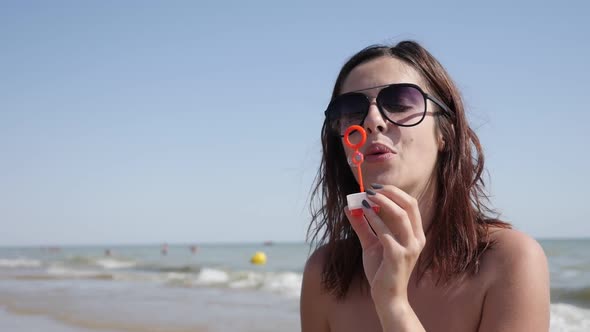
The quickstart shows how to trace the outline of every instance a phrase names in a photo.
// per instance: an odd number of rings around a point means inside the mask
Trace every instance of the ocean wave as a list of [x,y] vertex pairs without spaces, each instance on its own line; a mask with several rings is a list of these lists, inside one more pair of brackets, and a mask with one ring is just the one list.
[[590,287],[586,287],[576,288],[551,288],[551,297],[552,301],[559,302],[570,303],[578,305],[582,307],[590,309]]
[[283,273],[273,274],[266,278],[264,283],[262,289],[280,293],[294,298],[299,296],[302,283],[302,275],[298,273],[288,272]]
[[551,304],[551,313],[550,332],[585,332],[590,331],[590,310],[577,307],[573,305],[561,303]]
[[167,283],[172,286],[195,287],[214,287],[234,289],[244,289],[259,290],[277,293],[292,298],[299,296],[302,282],[302,274],[293,272],[270,272],[222,270],[217,268],[204,267],[198,274],[171,272],[164,275]]
[[143,271],[151,272],[172,273],[198,273],[201,271],[201,267],[196,265],[180,265],[176,266],[152,264],[144,264],[142,265],[137,265],[136,269]]
[[254,272],[247,271],[243,272],[235,273],[233,280],[227,285],[229,288],[240,289],[255,288],[259,288],[262,283],[263,283],[264,277],[262,274]]
[[31,259],[21,258],[18,258],[14,259],[0,259],[0,267],[11,268],[22,268],[39,267],[43,264],[40,261]]
[[68,256],[65,260],[65,261],[60,262],[68,265],[77,266],[87,266],[94,265],[94,262],[98,259],[97,257],[87,256]]
[[201,272],[195,277],[189,274],[180,274],[174,276],[176,280],[172,280],[172,283],[193,286],[211,286],[235,289],[257,289],[281,294],[290,297],[298,297],[299,295],[302,282],[302,274],[293,272],[265,272],[243,271],[226,271],[210,268],[203,268]]
[[[145,263],[116,257],[92,257],[74,256],[49,264],[41,274],[30,275],[26,273],[17,275],[16,279],[39,280],[72,279],[95,279],[128,282],[144,282],[163,283],[171,286],[190,287],[208,287],[251,290],[260,290],[280,294],[291,298],[299,296],[302,279],[302,273],[285,271],[281,272],[254,270],[237,270],[208,266],[200,266],[195,264],[181,265],[167,265],[155,263]],[[41,262],[29,260],[4,260],[2,264],[10,266],[42,266]]]
[[190,274],[174,272],[170,272],[159,276],[157,276],[157,282],[163,282],[171,286],[176,286],[189,287],[193,286],[193,280]]
[[194,280],[194,284],[201,286],[220,285],[227,284],[230,280],[230,275],[226,272],[221,270],[210,268],[203,268]]
[[105,269],[126,269],[134,267],[138,264],[137,263],[133,261],[128,260],[124,260],[109,258],[106,258],[102,259],[98,259],[93,263],[96,265],[101,267]]
[[65,268],[67,267],[55,266],[51,266],[46,271],[48,275],[46,277],[49,279],[93,279],[110,280],[114,279],[114,275],[100,271],[84,270]]
[[137,262],[133,260],[121,258],[107,257],[78,256],[77,256],[69,257],[62,263],[69,266],[84,267],[98,267],[109,270],[116,269],[126,269],[135,267],[137,264]]
[[561,277],[565,279],[572,279],[578,277],[582,272],[578,270],[572,269],[568,269],[561,271],[560,276]]

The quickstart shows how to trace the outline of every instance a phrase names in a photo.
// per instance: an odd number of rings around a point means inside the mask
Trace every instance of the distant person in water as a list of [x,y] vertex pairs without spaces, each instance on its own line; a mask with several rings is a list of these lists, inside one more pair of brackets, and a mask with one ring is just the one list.
[[[534,239],[513,229],[486,206],[487,198],[483,180],[484,158],[479,139],[469,124],[459,90],[445,69],[425,48],[413,41],[404,41],[394,46],[373,46],[362,50],[344,64],[335,82],[321,131],[323,153],[312,202],[318,202],[310,227],[311,241],[318,246],[305,265],[301,296],[301,327],[304,332],[336,331],[341,332],[414,331],[458,332],[469,331],[548,331],[550,306],[549,279],[547,260],[542,248]],[[343,134],[352,125],[360,125],[366,133],[366,144],[359,148],[364,157],[361,171],[367,188],[361,216],[353,215],[347,207],[347,195],[359,192],[359,172],[350,161],[355,151],[344,144]],[[350,141],[360,142],[361,131],[351,133]],[[380,206],[379,212],[372,210],[369,202]],[[505,47],[498,52],[510,52]]]
[[161,255],[167,255],[168,251],[168,244],[164,243],[161,247]]
[[192,254],[196,254],[198,250],[198,247],[195,245],[191,245],[190,248],[190,250]]
[[106,254],[104,255],[108,257],[112,255],[110,254],[112,254],[110,249],[106,249],[104,254]]

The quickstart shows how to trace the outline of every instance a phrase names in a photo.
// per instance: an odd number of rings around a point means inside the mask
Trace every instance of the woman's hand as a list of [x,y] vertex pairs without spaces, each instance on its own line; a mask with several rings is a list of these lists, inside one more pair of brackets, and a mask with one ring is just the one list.
[[344,211],[359,239],[363,250],[363,264],[365,273],[371,288],[371,294],[378,313],[391,312],[392,308],[403,308],[402,311],[409,309],[407,290],[409,280],[417,260],[425,244],[425,237],[417,200],[395,186],[373,184],[374,191],[367,189],[367,196],[371,201],[380,206],[380,210],[378,214],[371,209],[367,202],[363,202],[364,216],[356,217],[351,215],[347,207]]

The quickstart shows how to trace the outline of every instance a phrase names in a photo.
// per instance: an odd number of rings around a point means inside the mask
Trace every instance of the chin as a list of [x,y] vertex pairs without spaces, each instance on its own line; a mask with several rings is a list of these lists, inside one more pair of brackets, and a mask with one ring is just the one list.
[[366,179],[368,186],[372,183],[376,183],[384,185],[392,185],[398,187],[399,187],[403,184],[398,177],[394,176],[390,174],[382,174],[380,175],[368,177]]
[[389,175],[380,175],[378,176],[368,176],[364,178],[365,188],[371,188],[371,184],[375,183],[385,185],[391,185],[396,187],[400,189],[409,194],[412,186],[400,177]]

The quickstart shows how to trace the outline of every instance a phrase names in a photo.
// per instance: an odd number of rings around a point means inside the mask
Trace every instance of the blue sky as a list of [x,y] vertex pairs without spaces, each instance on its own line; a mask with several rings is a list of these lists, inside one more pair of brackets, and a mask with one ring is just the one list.
[[320,159],[319,131],[334,79],[347,58],[366,45],[413,39],[427,47],[446,67],[462,91],[472,123],[484,145],[493,205],[517,228],[535,237],[590,237],[589,145],[590,118],[587,95],[590,85],[588,4],[581,1],[558,3],[496,1],[486,3],[385,1],[345,2],[213,1],[2,1],[0,9],[0,244],[11,245],[194,242],[304,241],[308,218],[309,191]]

